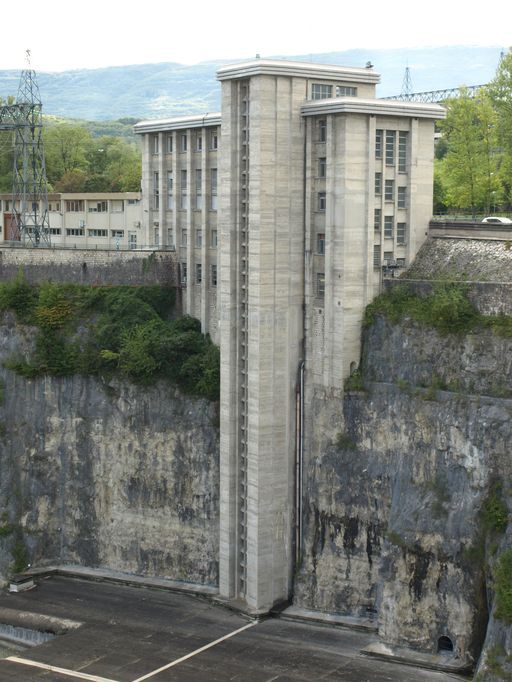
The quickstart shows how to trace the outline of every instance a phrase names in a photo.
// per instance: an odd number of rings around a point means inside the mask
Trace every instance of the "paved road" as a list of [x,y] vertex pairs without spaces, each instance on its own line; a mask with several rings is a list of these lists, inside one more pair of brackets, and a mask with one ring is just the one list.
[[[82,626],[41,645],[12,653],[20,661],[0,660],[0,682],[70,682],[86,679],[96,682],[203,682],[300,682],[321,680],[347,682],[452,682],[463,678],[362,657],[358,652],[375,638],[371,634],[275,619],[253,622],[206,599],[164,591],[152,590],[54,576],[44,580],[32,591],[16,594],[0,593],[0,607],[81,621]],[[21,661],[34,662],[43,667],[34,667]]]

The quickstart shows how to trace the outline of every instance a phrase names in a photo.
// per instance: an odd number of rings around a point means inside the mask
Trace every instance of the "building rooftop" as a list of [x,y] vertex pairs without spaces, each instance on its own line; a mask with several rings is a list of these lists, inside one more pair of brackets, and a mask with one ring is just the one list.
[[207,113],[202,115],[185,116],[162,119],[149,120],[138,122],[134,127],[135,134],[141,134],[155,132],[185,129],[197,127],[213,126],[217,126],[221,124],[221,113]]
[[305,78],[314,78],[324,80],[342,81],[360,83],[377,84],[380,80],[380,75],[371,68],[346,67],[335,65],[296,61],[258,59],[250,61],[221,67],[217,72],[217,77],[220,81],[229,79],[244,78],[257,75],[272,75],[293,76]]

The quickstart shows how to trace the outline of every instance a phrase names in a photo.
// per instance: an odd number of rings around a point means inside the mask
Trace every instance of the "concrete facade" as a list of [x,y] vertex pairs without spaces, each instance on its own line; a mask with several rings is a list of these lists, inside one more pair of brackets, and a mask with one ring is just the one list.
[[[188,270],[203,273],[216,264],[215,288],[204,278],[192,286],[188,277],[185,311],[197,316],[221,347],[220,543],[219,588],[224,599],[240,600],[252,611],[263,612],[291,596],[293,572],[300,557],[302,501],[301,468],[303,452],[316,425],[309,409],[316,395],[342,397],[344,380],[359,364],[361,322],[364,308],[380,290],[383,266],[402,268],[410,263],[428,231],[433,189],[434,121],[445,114],[440,106],[375,100],[375,86],[380,77],[370,68],[348,68],[281,61],[259,60],[222,68],[217,75],[222,84],[222,115],[139,123],[134,129],[143,136],[143,190],[145,215],[165,228],[170,242],[182,230],[193,236],[180,246],[180,260]],[[199,170],[205,197],[209,196],[205,177],[210,168],[218,169],[219,213],[193,209],[191,177]],[[156,202],[151,209],[150,193],[164,194],[163,177],[185,177],[188,200],[178,209]],[[204,141],[210,133],[218,136],[219,149],[192,151],[198,135]],[[218,251],[205,248],[213,229],[218,230]],[[218,306],[210,303],[213,289],[218,290]],[[201,229],[201,248],[192,238]]]
[[[137,191],[123,193],[52,193],[48,195],[48,213],[51,245],[57,248],[112,249],[121,250],[147,248],[149,241],[142,229],[142,215],[141,194]],[[0,242],[11,242],[10,227],[12,208],[12,194],[0,194]]]

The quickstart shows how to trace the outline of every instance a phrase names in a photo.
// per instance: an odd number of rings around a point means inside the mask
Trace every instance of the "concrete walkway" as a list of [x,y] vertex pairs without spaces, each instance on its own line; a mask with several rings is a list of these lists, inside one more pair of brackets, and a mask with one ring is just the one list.
[[0,614],[20,612],[16,620],[37,623],[38,615],[46,617],[40,622],[82,623],[49,641],[34,647],[4,653],[11,654],[0,661],[0,682],[13,682],[89,680],[93,682],[152,682],[181,681],[294,682],[325,680],[351,682],[445,682],[464,679],[456,676],[365,657],[359,652],[376,640],[374,633],[273,618],[255,621],[216,604],[207,597],[186,595],[170,591],[52,576],[39,580],[36,588],[26,592],[0,594]]

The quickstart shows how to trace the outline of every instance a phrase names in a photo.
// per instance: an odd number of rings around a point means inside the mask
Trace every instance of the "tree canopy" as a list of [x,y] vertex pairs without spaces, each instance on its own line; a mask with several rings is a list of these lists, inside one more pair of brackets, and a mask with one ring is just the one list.
[[[125,134],[95,135],[87,124],[64,121],[53,121],[49,118],[43,129],[43,138],[48,186],[49,191],[76,192],[112,192],[139,191],[141,179],[141,160],[139,147],[136,139],[126,137],[126,126],[132,124],[132,118],[128,123],[121,121],[117,127]],[[0,137],[0,192],[12,192],[13,136],[11,132],[1,132]]]
[[491,213],[512,211],[512,50],[500,60],[494,79],[472,98],[467,89],[461,87],[459,96],[447,102],[447,118],[438,125],[442,135],[436,151],[434,211],[445,210],[463,211],[475,216],[477,212]]

